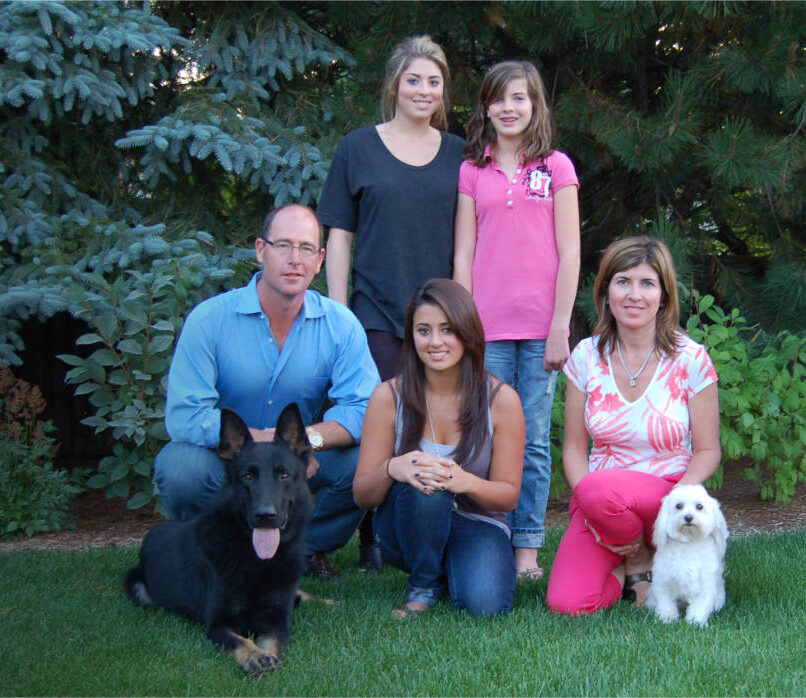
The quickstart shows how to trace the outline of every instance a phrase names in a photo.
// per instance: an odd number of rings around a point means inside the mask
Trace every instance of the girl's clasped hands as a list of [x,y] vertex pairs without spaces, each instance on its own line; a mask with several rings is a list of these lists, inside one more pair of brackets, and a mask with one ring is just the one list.
[[446,491],[456,494],[465,491],[463,486],[468,474],[453,459],[435,455],[420,451],[412,451],[397,457],[391,458],[387,466],[388,473],[394,480],[407,483],[424,494],[429,495],[436,491]]

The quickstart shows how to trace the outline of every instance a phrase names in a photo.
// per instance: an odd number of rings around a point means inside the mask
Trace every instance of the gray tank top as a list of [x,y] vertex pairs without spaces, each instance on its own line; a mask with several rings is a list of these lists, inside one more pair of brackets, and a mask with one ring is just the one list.
[[[492,446],[493,426],[490,406],[500,388],[501,382],[490,391],[490,383],[488,379],[486,395],[487,403],[487,434],[480,449],[472,451],[466,461],[460,465],[464,470],[488,481],[492,455]],[[470,518],[481,520],[501,527],[509,536],[510,532],[506,512],[498,511],[485,508],[466,495],[458,494],[454,496],[454,507],[457,512]],[[443,457],[452,458],[455,451],[455,445],[439,444],[422,437],[418,445],[421,451]],[[395,435],[395,454],[399,453],[402,435],[403,422],[400,397],[390,380],[389,385],[396,399]]]

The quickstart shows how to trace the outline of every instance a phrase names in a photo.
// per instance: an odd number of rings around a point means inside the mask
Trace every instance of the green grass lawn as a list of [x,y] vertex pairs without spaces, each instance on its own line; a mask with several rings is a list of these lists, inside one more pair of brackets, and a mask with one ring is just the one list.
[[[806,532],[731,538],[728,551],[727,606],[704,630],[681,623],[665,626],[646,611],[623,605],[592,617],[568,618],[552,616],[544,605],[546,582],[519,586],[515,609],[508,617],[486,620],[469,618],[442,602],[430,616],[401,622],[389,615],[405,596],[405,575],[391,569],[378,576],[355,572],[356,543],[332,557],[345,576],[334,583],[305,581],[305,590],[338,600],[341,605],[304,604],[296,613],[283,667],[259,681],[249,680],[233,661],[205,640],[201,626],[158,610],[146,611],[131,604],[122,592],[122,574],[137,558],[135,549],[112,549],[93,552],[25,552],[0,554],[0,695],[273,695],[402,695],[805,695],[806,687]],[[553,531],[540,561],[549,564],[560,535]]]

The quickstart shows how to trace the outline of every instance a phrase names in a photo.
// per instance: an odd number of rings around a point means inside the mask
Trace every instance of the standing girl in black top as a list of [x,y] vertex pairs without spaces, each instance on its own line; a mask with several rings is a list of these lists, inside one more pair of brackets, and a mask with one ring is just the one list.
[[454,216],[456,208],[458,174],[462,159],[464,140],[446,132],[450,75],[443,50],[428,35],[408,38],[397,46],[387,64],[382,97],[384,123],[351,131],[338,147],[316,212],[329,231],[327,246],[326,271],[330,297],[347,305],[352,243],[355,236],[355,258],[352,265],[352,294],[349,304],[367,331],[370,349],[383,381],[394,375],[402,343],[405,304],[423,281],[436,277],[450,278],[452,274]]

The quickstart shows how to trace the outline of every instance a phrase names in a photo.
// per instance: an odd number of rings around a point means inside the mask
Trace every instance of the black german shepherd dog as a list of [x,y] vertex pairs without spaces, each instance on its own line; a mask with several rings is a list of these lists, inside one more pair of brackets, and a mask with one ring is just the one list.
[[245,423],[234,411],[222,409],[218,453],[226,467],[227,483],[211,506],[193,520],[160,522],[146,535],[140,553],[140,564],[129,569],[125,579],[126,593],[137,603],[146,607],[157,605],[205,624],[207,638],[223,647],[245,671],[256,678],[279,665],[282,651],[287,642],[297,587],[305,568],[304,531],[313,505],[305,476],[311,449],[297,404],[289,404],[280,415],[273,442],[254,442]]

